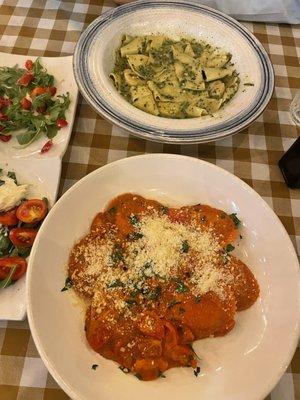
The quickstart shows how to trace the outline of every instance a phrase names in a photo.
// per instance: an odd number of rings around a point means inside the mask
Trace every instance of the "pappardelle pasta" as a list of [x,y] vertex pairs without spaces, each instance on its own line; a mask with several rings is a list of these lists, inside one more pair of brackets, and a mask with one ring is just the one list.
[[191,39],[183,38],[178,41],[173,40],[163,35],[134,36],[123,35],[121,46],[117,51],[114,69],[110,76],[120,94],[134,106],[152,115],[170,118],[193,118],[212,115],[234,96],[238,89],[240,81],[238,75],[231,62],[231,54],[219,48],[202,41]]

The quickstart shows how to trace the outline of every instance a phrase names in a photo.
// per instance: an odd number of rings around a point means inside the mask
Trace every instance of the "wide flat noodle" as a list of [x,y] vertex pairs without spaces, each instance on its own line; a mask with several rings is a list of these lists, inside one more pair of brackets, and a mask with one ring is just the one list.
[[149,113],[154,115],[158,115],[159,113],[157,106],[152,93],[148,87],[146,86],[139,86],[135,87],[131,87],[130,90],[131,98],[133,103],[136,107]]
[[207,114],[215,114],[223,104],[229,101],[238,90],[240,81],[237,73],[230,62],[231,54],[224,50],[213,46],[203,41],[187,38],[183,38],[179,40],[173,40],[164,35],[155,35],[139,36],[123,35],[122,44],[117,54],[115,67],[110,76],[115,86],[121,95],[134,106],[151,114],[169,118],[199,118]]

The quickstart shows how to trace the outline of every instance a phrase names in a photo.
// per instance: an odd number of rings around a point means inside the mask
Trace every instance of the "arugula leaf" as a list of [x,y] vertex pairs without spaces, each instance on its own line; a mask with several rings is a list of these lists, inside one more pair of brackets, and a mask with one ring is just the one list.
[[29,131],[20,134],[16,136],[17,140],[20,145],[24,145],[30,143],[37,133],[38,132],[33,131]]
[[15,266],[11,268],[11,270],[9,274],[4,280],[0,281],[0,289],[8,287],[11,283],[12,285],[12,281],[11,279],[13,275],[17,268],[16,264]]
[[48,132],[46,134],[49,139],[50,139],[54,138],[57,134],[58,130],[58,127],[57,126],[53,124],[54,125],[47,125],[46,131]]

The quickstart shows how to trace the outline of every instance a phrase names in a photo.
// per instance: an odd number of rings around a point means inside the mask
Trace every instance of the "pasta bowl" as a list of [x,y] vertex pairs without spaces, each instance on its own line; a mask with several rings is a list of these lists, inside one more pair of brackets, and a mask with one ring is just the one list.
[[[181,1],[166,1],[138,1],[109,11],[93,21],[80,37],[75,50],[73,62],[75,78],[82,94],[86,100],[96,111],[113,123],[137,136],[154,141],[185,144],[206,142],[220,139],[238,132],[246,127],[262,113],[271,97],[274,86],[274,75],[271,63],[265,50],[258,40],[242,25],[228,16],[218,11],[198,4]],[[235,96],[216,113],[198,118],[174,119],[149,114],[128,103],[117,90],[109,76],[114,67],[116,51],[120,46],[123,34],[134,36],[153,35],[164,35],[174,40],[179,40],[183,37],[190,37],[196,40],[203,40],[232,54],[232,61],[240,79],[239,89]]]
[[[299,334],[300,287],[298,260],[291,242],[279,219],[259,195],[246,184],[233,175],[214,165],[197,159],[177,155],[155,154],[132,157],[117,161],[98,169],[81,180],[62,196],[50,211],[39,232],[32,250],[27,277],[27,293],[28,317],[33,338],[43,360],[52,375],[72,399],[81,400],[100,399],[149,400],[157,398],[182,400],[191,398],[233,400],[263,400],[272,389],[289,364],[296,347]],[[198,341],[192,346],[200,358],[201,373],[196,377],[190,368],[175,368],[166,372],[166,378],[148,382],[139,381],[132,375],[123,373],[115,363],[102,357],[91,349],[86,340],[83,326],[84,312],[72,290],[62,291],[66,277],[66,265],[70,251],[76,241],[86,234],[95,215],[104,208],[111,199],[128,191],[173,206],[203,203],[237,215],[243,223],[240,232],[243,238],[235,250],[236,256],[251,268],[260,286],[260,298],[251,308],[238,314],[235,328],[226,336]]]

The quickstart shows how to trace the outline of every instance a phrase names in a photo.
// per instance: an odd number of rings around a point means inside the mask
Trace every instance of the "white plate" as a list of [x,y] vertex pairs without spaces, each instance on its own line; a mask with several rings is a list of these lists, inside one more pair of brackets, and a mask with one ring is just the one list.
[[[114,400],[120,398],[124,400],[150,400],[163,398],[177,400],[198,398],[202,400],[262,400],[274,386],[289,363],[295,349],[299,333],[300,288],[298,261],[292,244],[280,221],[261,197],[242,181],[229,173],[209,163],[197,159],[175,155],[156,154],[128,158],[107,165],[93,172],[74,185],[57,203],[50,212],[39,233],[33,248],[27,279],[28,316],[33,338],[42,358],[50,372],[65,391],[75,400]],[[65,265],[74,242],[86,233],[94,216],[116,195],[129,191],[176,205],[183,204],[206,203],[230,212],[237,212],[243,223],[241,232],[244,238],[236,254],[251,267],[260,285],[262,295],[252,308],[238,314],[236,328],[225,337],[197,341],[194,347],[201,359],[201,375],[196,379],[190,369],[176,368],[166,372],[167,379],[148,382],[140,382],[133,376],[123,374],[114,362],[104,359],[90,348],[85,339],[82,309],[74,305],[73,291],[61,292],[66,276]],[[96,371],[91,369],[92,364],[100,364]]]
[[[55,58],[41,58],[41,64],[47,68],[49,73],[54,75],[56,79],[57,94],[68,92],[69,90],[71,101],[70,109],[66,113],[66,117],[68,121],[68,126],[58,132],[58,135],[53,139],[54,145],[48,153],[40,154],[40,150],[43,145],[48,139],[44,136],[24,149],[16,149],[17,143],[15,137],[6,143],[0,142],[0,167],[16,172],[17,179],[21,183],[25,183],[30,185],[29,197],[48,197],[51,205],[55,202],[59,185],[61,170],[61,160],[67,148],[70,138],[75,115],[78,94],[78,90],[74,78],[72,68],[72,56],[67,57]],[[22,278],[15,284],[10,287],[0,291],[0,320],[21,320],[25,318],[26,314],[25,278]],[[37,57],[0,53],[0,66],[13,66],[17,64],[22,67],[28,58],[33,60]]]
[[[75,116],[78,92],[72,69],[72,56],[68,56],[66,57],[41,57],[40,60],[42,65],[47,69],[49,74],[54,75],[55,79],[55,85],[57,89],[57,94],[61,94],[69,92],[71,102],[69,110],[66,113],[66,118],[68,122],[68,126],[58,131],[58,133],[53,140],[54,145],[48,153],[40,154],[40,151],[43,146],[49,139],[45,136],[43,136],[24,149],[20,149],[17,141],[14,137],[8,142],[4,143],[0,141],[0,157],[2,155],[13,158],[19,158],[44,159],[50,157],[62,157],[66,150],[70,139],[73,124]],[[7,66],[11,67],[17,64],[24,69],[24,63],[29,59],[34,61],[36,57],[3,53],[0,52],[0,66]]]
[[[74,53],[74,72],[80,91],[90,105],[107,119],[132,133],[145,139],[170,143],[180,143],[184,144],[206,142],[226,137],[243,129],[255,120],[262,112],[270,100],[274,85],[274,75],[271,62],[261,43],[242,25],[230,17],[218,11],[202,5],[184,1],[149,0],[145,1],[136,1],[109,11],[93,21],[80,37]],[[114,67],[116,50],[119,48],[123,34],[136,35],[156,34],[164,34],[177,40],[184,36],[190,36],[199,40],[204,40],[231,53],[233,62],[241,80],[240,87],[233,99],[216,113],[214,119],[210,116],[185,119],[173,119],[154,116],[138,109],[127,102],[118,92],[109,76]],[[242,84],[252,82],[255,86],[246,86]]]

